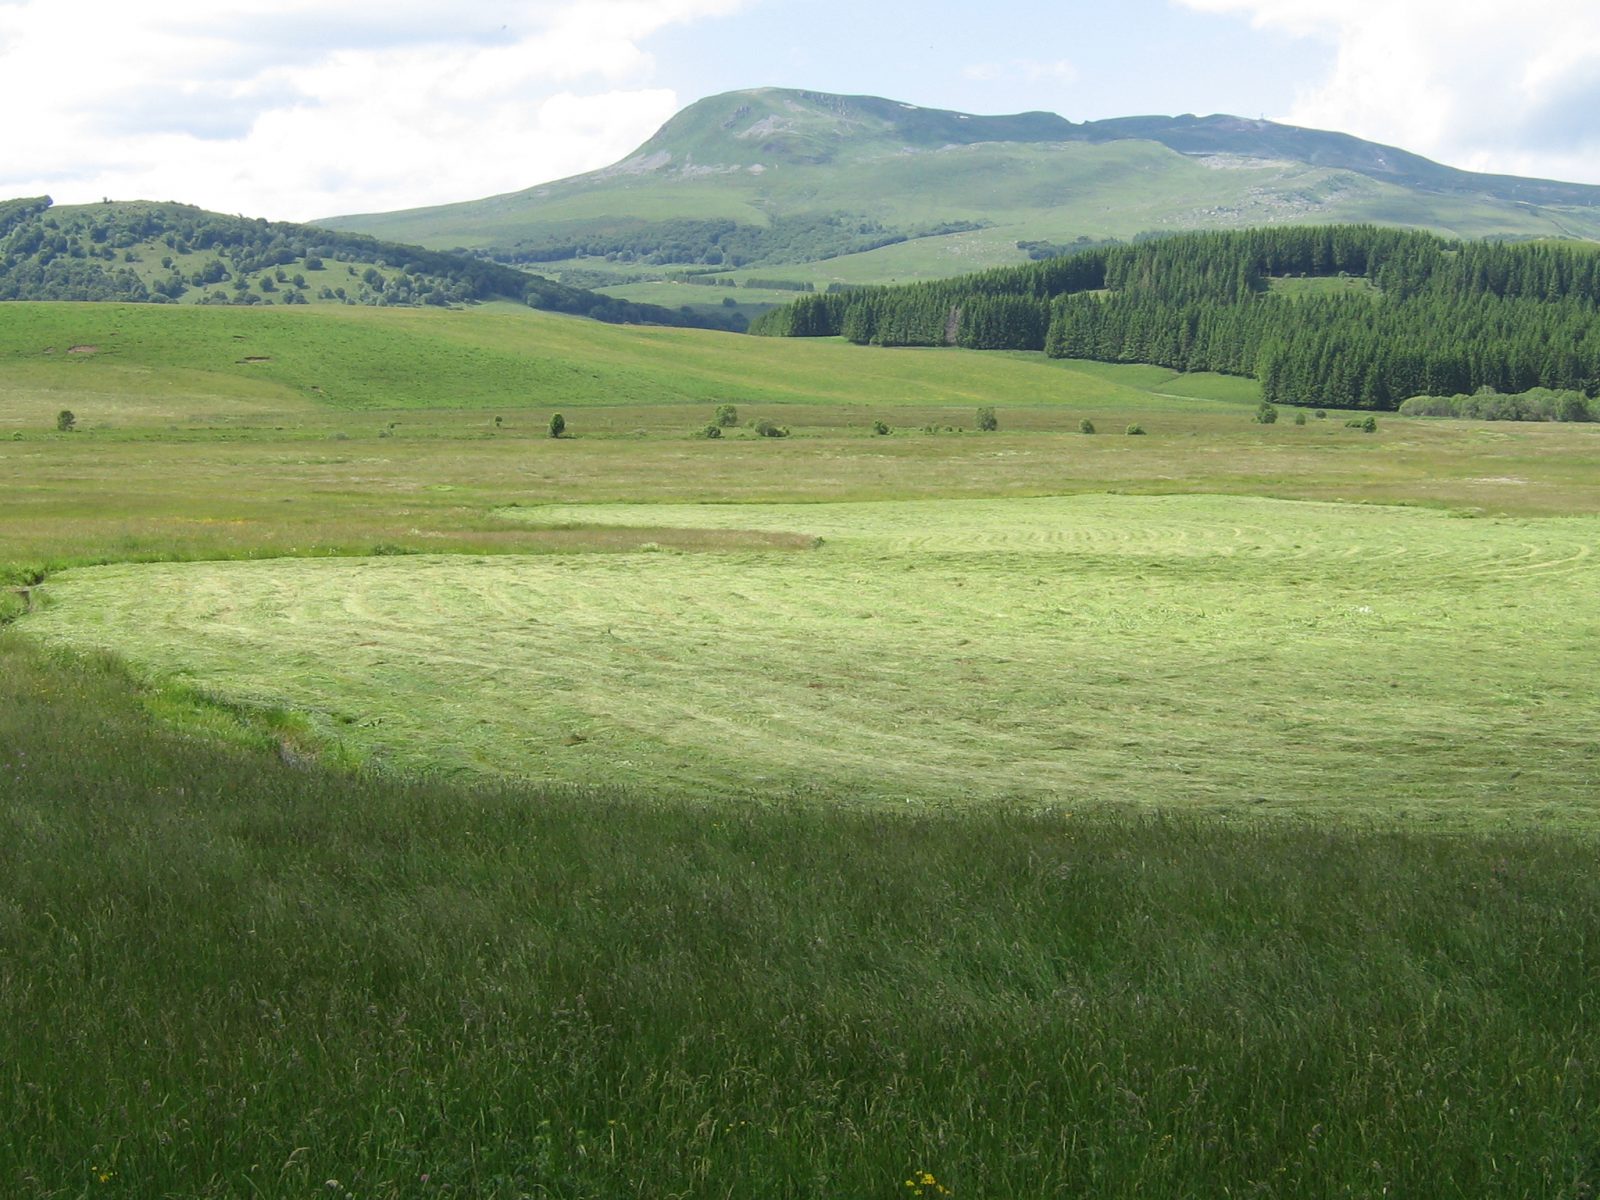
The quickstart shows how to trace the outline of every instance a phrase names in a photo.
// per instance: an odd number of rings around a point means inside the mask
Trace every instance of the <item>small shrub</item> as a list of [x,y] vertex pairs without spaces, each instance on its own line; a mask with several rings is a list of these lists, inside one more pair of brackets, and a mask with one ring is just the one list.
[[1138,436],[1145,435],[1146,432],[1139,423],[1130,423],[1126,429],[1126,434],[1130,436]]
[[736,406],[731,404],[723,404],[716,407],[714,420],[716,425],[724,428],[738,426],[738,414]]
[[63,409],[57,414],[56,427],[58,431],[67,432],[74,431],[76,423],[76,416],[71,410]]
[[872,431],[875,435],[882,436],[890,434],[890,427],[887,423],[880,419],[873,422]]
[[722,437],[722,427],[714,421],[706,425],[699,430],[698,436],[708,439],[718,439]]
[[1085,434],[1093,434],[1097,431],[1092,421],[1086,418],[1080,421],[1079,428],[1080,433]]
[[998,421],[995,408],[986,406],[977,409],[977,428],[981,431],[990,432],[998,430]]
[[12,433],[11,440],[19,442],[23,440],[23,433],[19,430]]
[[1320,420],[1326,419],[1327,415],[1325,410],[1318,409],[1313,412],[1314,418]]
[[563,414],[557,412],[550,419],[548,429],[549,436],[552,438],[559,438],[563,436],[565,431],[566,425]]
[[1360,427],[1364,432],[1371,433],[1376,432],[1377,428],[1377,422],[1374,416],[1368,415],[1364,420],[1360,422]]
[[1278,409],[1269,401],[1263,401],[1258,408],[1253,419],[1256,423],[1267,424],[1276,423],[1278,416]]
[[755,431],[760,437],[779,438],[790,436],[787,427],[777,425],[768,419],[759,419],[755,425]]
[[1295,425],[1304,427],[1307,423],[1307,418],[1304,411],[1297,411],[1294,416],[1293,420]]
[[1556,420],[1562,422],[1585,422],[1592,419],[1590,409],[1583,394],[1573,391],[1561,393],[1556,403]]

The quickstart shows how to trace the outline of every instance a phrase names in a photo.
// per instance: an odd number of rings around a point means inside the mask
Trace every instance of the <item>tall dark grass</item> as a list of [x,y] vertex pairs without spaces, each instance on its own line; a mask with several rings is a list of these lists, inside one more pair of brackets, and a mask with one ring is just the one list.
[[0,1191],[21,1197],[858,1197],[911,1195],[925,1172],[956,1197],[1591,1196],[1600,1181],[1600,891],[1592,837],[1521,833],[1446,836],[1095,813],[853,811],[846,796],[663,804],[645,796],[361,778],[155,730],[137,693],[111,665],[48,660],[12,634],[0,639]]

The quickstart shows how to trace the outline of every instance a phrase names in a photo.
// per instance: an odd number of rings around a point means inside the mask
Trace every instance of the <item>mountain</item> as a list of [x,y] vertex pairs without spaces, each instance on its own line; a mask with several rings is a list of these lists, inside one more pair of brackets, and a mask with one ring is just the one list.
[[715,96],[686,107],[629,157],[602,170],[488,199],[393,213],[330,218],[321,224],[437,247],[466,247],[504,262],[537,263],[569,282],[606,287],[611,294],[683,303],[693,284],[740,288],[721,297],[781,299],[787,289],[945,277],[1114,239],[1183,230],[1302,223],[1376,223],[1466,237],[1600,239],[1600,187],[1466,172],[1347,135],[1229,116],[1148,116],[1076,123],[1047,112],[986,116],[930,109],[883,98],[759,88]]
[[277,304],[454,305],[489,300],[511,300],[539,308],[615,322],[706,324],[705,320],[593,293],[477,257],[382,241],[364,235],[214,213],[183,204],[136,201],[55,207],[48,196],[0,201],[0,300],[47,300],[214,304]]

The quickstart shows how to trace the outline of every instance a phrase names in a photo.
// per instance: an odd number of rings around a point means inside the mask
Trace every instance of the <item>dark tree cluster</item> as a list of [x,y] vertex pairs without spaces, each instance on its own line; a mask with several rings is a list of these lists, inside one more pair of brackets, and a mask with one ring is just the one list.
[[[1600,382],[1600,252],[1586,244],[1455,243],[1427,234],[1365,226],[1325,226],[1178,235],[930,283],[804,297],[758,320],[752,331],[783,336],[842,336],[858,343],[1042,350],[1053,356],[1155,364],[1186,371],[1206,370],[1259,378],[1267,402],[1390,410],[1410,396],[1469,394],[1485,388],[1508,394],[1543,388],[1597,395]],[[1324,292],[1273,289],[1273,279],[1341,277],[1366,281],[1369,286]]]

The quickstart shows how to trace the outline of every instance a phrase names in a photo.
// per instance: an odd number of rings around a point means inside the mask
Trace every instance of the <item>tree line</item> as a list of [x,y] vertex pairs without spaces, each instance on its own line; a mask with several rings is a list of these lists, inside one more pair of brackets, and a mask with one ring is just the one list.
[[[1257,377],[1269,402],[1389,410],[1410,396],[1464,394],[1487,388],[1512,394],[1543,388],[1600,393],[1600,254],[1591,244],[1458,242],[1423,233],[1352,224],[1184,234],[1123,246],[1095,247],[1062,257],[943,281],[806,296],[759,319],[751,331],[780,336],[841,336],[860,344],[1036,350],[1053,355]],[[1274,281],[1343,277],[1367,283],[1322,293]]]

